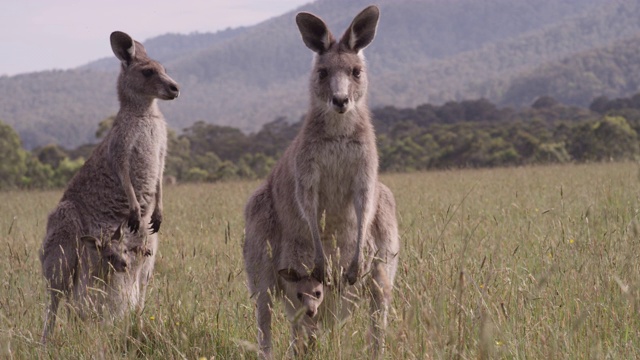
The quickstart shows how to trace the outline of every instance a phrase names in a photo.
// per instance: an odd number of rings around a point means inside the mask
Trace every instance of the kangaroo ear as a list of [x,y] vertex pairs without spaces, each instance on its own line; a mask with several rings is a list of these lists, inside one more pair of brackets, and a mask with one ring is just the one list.
[[102,245],[100,240],[99,239],[92,236],[82,236],[80,239],[86,247],[90,248],[91,249],[97,249],[101,247]]
[[126,222],[122,222],[115,231],[111,238],[111,240],[119,242],[124,238],[124,234],[123,227],[124,226]]
[[110,40],[112,49],[116,57],[126,66],[128,66],[134,58],[136,46],[134,40],[127,34],[123,32],[117,31],[113,31],[110,36]]
[[372,5],[361,11],[354,19],[349,27],[341,38],[340,42],[356,53],[365,48],[374,40],[380,13],[378,6]]
[[324,22],[320,18],[310,13],[302,12],[297,14],[296,18],[296,22],[305,44],[308,48],[317,53],[321,54],[328,50],[332,43],[335,41],[331,33]]
[[289,282],[299,282],[302,278],[298,272],[296,270],[292,269],[280,269],[278,273],[283,279]]

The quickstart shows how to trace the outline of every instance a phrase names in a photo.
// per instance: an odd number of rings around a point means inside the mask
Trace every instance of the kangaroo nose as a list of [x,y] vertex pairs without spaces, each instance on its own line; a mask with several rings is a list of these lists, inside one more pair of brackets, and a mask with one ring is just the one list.
[[309,309],[308,311],[307,309],[306,315],[312,318],[316,315],[316,311],[311,309]]
[[333,96],[332,101],[333,105],[337,107],[342,108],[346,106],[349,100],[348,97],[344,96]]
[[173,96],[173,99],[178,98],[180,94],[180,92],[179,88],[177,84],[170,84],[169,87],[169,91],[171,92],[171,96]]

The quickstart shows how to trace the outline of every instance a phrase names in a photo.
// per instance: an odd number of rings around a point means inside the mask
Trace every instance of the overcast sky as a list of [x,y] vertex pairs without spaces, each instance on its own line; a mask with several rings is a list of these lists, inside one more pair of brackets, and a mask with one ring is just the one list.
[[213,32],[230,27],[253,25],[297,8],[313,0],[148,0],[11,0],[3,1],[0,11],[0,76],[53,69],[67,69],[82,65],[94,60],[112,55],[109,40],[110,33],[115,30],[125,31],[139,41],[167,33]]

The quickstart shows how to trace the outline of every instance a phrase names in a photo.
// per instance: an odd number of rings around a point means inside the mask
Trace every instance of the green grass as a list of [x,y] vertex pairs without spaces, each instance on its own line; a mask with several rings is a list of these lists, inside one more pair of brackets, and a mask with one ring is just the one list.
[[[640,225],[638,221],[640,187],[637,164],[616,164],[451,171],[382,176],[397,199],[402,246],[387,337],[387,359],[464,359],[487,358],[527,359],[640,358],[640,260]],[[256,329],[253,305],[246,288],[241,251],[243,236],[242,207],[257,181],[208,185],[182,185],[165,188],[165,222],[162,228],[156,269],[141,322],[131,318],[112,324],[80,323],[66,318],[65,310],[47,349],[39,345],[45,302],[45,285],[37,258],[47,215],[59,199],[61,192],[9,192],[0,194],[0,358],[32,359],[133,358],[170,359],[231,359],[254,358]],[[341,326],[321,336],[313,359],[365,359],[368,301],[362,301],[354,316]],[[285,356],[290,330],[278,303],[273,326],[276,359]]]

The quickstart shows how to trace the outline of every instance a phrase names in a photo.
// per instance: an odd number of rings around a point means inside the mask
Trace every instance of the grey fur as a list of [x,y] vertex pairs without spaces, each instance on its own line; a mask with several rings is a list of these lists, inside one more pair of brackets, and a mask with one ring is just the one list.
[[[68,185],[59,204],[50,214],[40,256],[44,274],[50,290],[51,303],[47,310],[48,322],[54,323],[56,310],[61,296],[70,292],[76,285],[81,235],[99,238],[103,234],[112,233],[125,219],[132,232],[137,233],[141,224],[150,224],[150,233],[147,237],[145,225],[141,234],[134,237],[132,247],[143,246],[150,255],[134,263],[127,271],[127,288],[121,288],[127,305],[141,309],[144,305],[146,287],[153,270],[157,248],[157,233],[163,218],[162,195],[162,183],[167,144],[167,133],[165,120],[158,108],[156,99],[170,100],[179,97],[178,85],[166,73],[162,65],[148,57],[143,46],[125,33],[116,31],[110,37],[113,52],[122,63],[117,85],[120,108],[112,128]],[[46,340],[47,327],[52,325],[46,325],[42,341]]]
[[[45,313],[45,325],[41,341],[45,343],[55,324],[57,309],[60,300],[63,296],[69,301],[75,313],[83,320],[92,315],[100,315],[104,307],[108,307],[113,310],[119,306],[115,301],[123,275],[128,269],[138,261],[138,255],[144,256],[145,252],[136,240],[132,241],[130,236],[125,238],[123,227],[124,223],[110,237],[104,236],[97,237],[86,235],[78,238],[76,250],[77,260],[71,279],[72,284],[71,288],[61,290],[51,296],[51,301]],[[68,204],[61,204],[62,208]]]
[[279,288],[283,290],[278,294],[283,300],[286,315],[291,325],[291,343],[295,352],[300,353],[305,351],[307,345],[305,337],[312,343],[315,339],[315,334],[317,327],[315,318],[324,299],[324,284],[305,272],[301,273],[292,268],[278,270]]
[[[276,273],[281,269],[310,270],[312,278],[331,286],[327,288],[347,301],[349,290],[342,283],[343,277],[349,285],[355,284],[362,274],[370,274],[365,282],[351,290],[368,292],[371,297],[372,334],[373,358],[382,354],[386,318],[398,260],[399,242],[393,195],[389,189],[378,181],[378,159],[374,131],[366,101],[368,83],[364,59],[361,52],[373,39],[379,15],[378,7],[370,6],[357,15],[340,40],[336,41],[322,20],[310,13],[298,13],[296,20],[304,42],[316,55],[310,81],[310,107],[302,129],[285,152],[265,182],[249,199],[245,209],[245,243],[243,252],[250,291],[257,301],[258,340],[261,358],[271,358],[271,321],[272,295],[286,290]],[[329,307],[326,296],[313,323],[329,320],[337,315]]]

